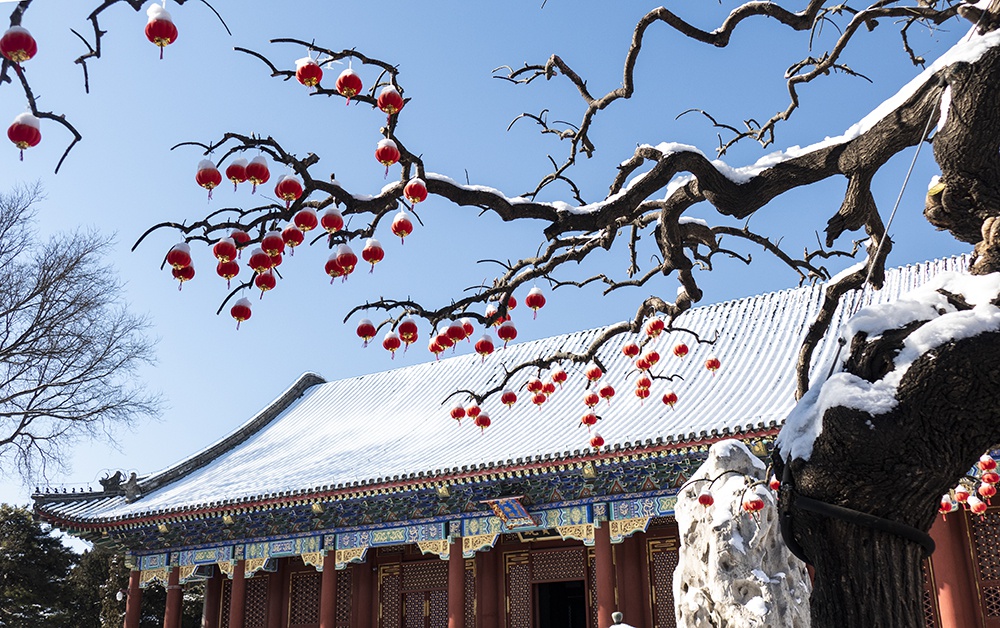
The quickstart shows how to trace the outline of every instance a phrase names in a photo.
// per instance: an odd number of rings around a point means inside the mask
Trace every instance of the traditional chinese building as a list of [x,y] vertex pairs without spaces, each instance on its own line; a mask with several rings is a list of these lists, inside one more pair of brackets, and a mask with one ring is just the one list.
[[[124,627],[137,627],[143,587],[154,584],[168,587],[165,628],[179,627],[182,587],[193,580],[206,581],[203,625],[208,628],[607,628],[616,609],[636,628],[675,626],[672,587],[678,541],[672,517],[677,490],[700,464],[711,442],[738,437],[765,459],[781,421],[793,404],[794,366],[800,342],[822,301],[823,286],[808,286],[691,310],[678,323],[714,345],[697,343],[689,332],[663,333],[650,344],[662,357],[654,372],[678,378],[654,381],[648,400],[633,395],[636,372],[617,344],[600,354],[617,395],[595,408],[606,445],[590,448],[587,429],[580,426],[586,380],[578,371],[538,409],[523,391],[510,409],[494,398],[486,403],[493,424],[484,430],[448,417],[455,390],[489,388],[503,374],[503,368],[554,350],[583,350],[601,330],[586,331],[510,346],[485,359],[470,354],[333,382],[307,372],[267,407],[227,437],[163,471],[135,478],[109,477],[100,493],[43,492],[34,496],[38,516],[73,535],[127,551],[132,569]],[[984,519],[954,515],[933,530],[939,548],[927,570],[927,626],[1000,626],[1000,560],[995,531],[1000,512],[990,511]],[[847,295],[834,322],[835,328],[864,303],[894,299],[940,271],[962,268],[967,261],[958,257],[889,271],[884,290]],[[817,350],[818,360],[831,361],[838,343],[828,338]],[[685,358],[674,357],[672,348],[682,341],[692,349]],[[703,367],[710,354],[723,364],[716,374]],[[660,401],[670,388],[679,397],[673,408]]]

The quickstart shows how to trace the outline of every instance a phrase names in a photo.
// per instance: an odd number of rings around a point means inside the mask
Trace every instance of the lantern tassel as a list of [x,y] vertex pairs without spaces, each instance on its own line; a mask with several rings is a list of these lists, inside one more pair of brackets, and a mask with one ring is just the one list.
[[20,151],[20,161],[23,162],[24,151],[22,148]]
[[161,61],[164,57],[164,47],[162,46],[160,46],[160,53],[159,57]]
[[213,197],[213,189],[210,188],[208,191],[208,201],[211,201]]

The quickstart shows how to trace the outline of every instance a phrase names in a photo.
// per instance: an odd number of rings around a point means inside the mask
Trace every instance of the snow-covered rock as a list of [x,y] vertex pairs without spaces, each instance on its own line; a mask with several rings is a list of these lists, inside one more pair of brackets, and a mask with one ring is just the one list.
[[[680,555],[673,581],[677,625],[688,628],[711,626],[735,628],[767,627],[782,628],[805,628],[809,626],[809,607],[810,581],[804,564],[788,552],[780,536],[775,497],[766,484],[765,467],[740,441],[726,440],[711,446],[707,460],[679,494],[675,514],[680,533]],[[763,500],[764,508],[754,516],[743,511],[742,501],[755,496]],[[707,489],[715,500],[710,506],[702,505],[697,498]]]

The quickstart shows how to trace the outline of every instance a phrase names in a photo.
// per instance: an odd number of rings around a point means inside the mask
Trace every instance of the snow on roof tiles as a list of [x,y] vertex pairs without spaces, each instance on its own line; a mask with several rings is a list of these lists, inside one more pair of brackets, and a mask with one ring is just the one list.
[[[150,492],[129,504],[123,496],[68,499],[43,497],[45,512],[78,520],[109,520],[163,513],[172,510],[236,503],[286,492],[301,492],[422,473],[437,473],[586,450],[588,434],[578,423],[586,408],[582,402],[586,382],[580,365],[566,366],[571,378],[539,411],[522,388],[512,409],[501,406],[498,395],[484,405],[494,423],[483,434],[467,418],[459,427],[448,413],[453,402],[444,399],[458,389],[482,390],[495,385],[504,365],[511,365],[557,350],[583,350],[601,330],[593,329],[499,348],[482,366],[480,356],[473,354],[310,386],[283,408],[276,402],[229,437],[166,470],[141,480]],[[619,348],[627,339],[607,344],[600,354],[609,370],[602,381],[610,381],[617,393],[609,405],[604,400],[595,410],[603,419],[596,427],[609,446],[660,439],[664,442],[679,442],[705,436],[765,429],[779,424],[794,404],[795,366],[800,342],[822,301],[823,285],[797,288],[693,309],[675,322],[709,340],[718,334],[716,345],[697,344],[687,332],[664,333],[650,345],[662,355],[655,373],[677,373],[684,379],[671,382],[655,380],[651,396],[643,402],[633,395],[635,370]],[[957,257],[889,270],[883,290],[848,293],[832,323],[835,330],[862,305],[894,299],[942,271],[965,269],[968,259]],[[826,371],[839,350],[835,334],[828,334],[815,352],[814,371]],[[319,379],[308,373],[281,396],[285,401]],[[661,395],[672,388],[680,398],[673,410],[660,401]],[[672,355],[672,347],[683,340],[692,350],[683,360]],[[705,369],[704,361],[714,354],[723,365],[715,375]],[[513,382],[519,385],[534,373],[526,373]]]

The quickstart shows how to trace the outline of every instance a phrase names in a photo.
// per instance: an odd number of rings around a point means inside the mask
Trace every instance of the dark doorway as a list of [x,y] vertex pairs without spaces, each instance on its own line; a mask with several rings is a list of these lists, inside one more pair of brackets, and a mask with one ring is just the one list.
[[535,628],[587,628],[585,593],[584,580],[535,584],[535,595],[536,617]]

